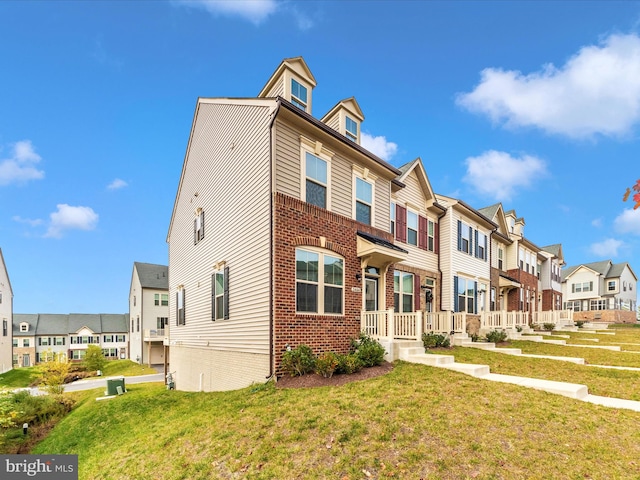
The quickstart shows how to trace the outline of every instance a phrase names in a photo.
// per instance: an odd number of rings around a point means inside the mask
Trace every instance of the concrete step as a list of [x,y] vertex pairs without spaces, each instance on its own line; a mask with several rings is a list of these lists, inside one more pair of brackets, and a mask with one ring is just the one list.
[[613,351],[621,351],[621,350],[620,346],[616,346],[594,345],[583,345],[573,344],[569,344],[565,346],[574,347],[584,348],[601,349]]
[[494,381],[514,384],[530,388],[547,391],[548,392],[565,396],[576,399],[585,399],[588,395],[588,388],[584,385],[546,380],[515,376],[490,373],[480,378],[484,379]]
[[436,366],[441,367],[446,365],[453,364],[455,360],[454,356],[450,355],[428,354],[423,353],[421,354],[416,354],[408,356],[407,361],[414,363],[418,363],[431,366]]
[[591,403],[608,407],[617,408],[622,408],[636,411],[640,411],[640,402],[631,400],[608,397],[605,397],[593,395],[587,395],[587,397],[582,399],[583,400]]
[[438,365],[438,366],[476,377],[482,377],[486,375],[490,374],[490,370],[489,366],[476,364],[457,363],[453,363]]
[[562,338],[568,339],[572,337],[569,335],[555,334],[551,334],[550,336]]
[[543,340],[543,337],[540,335],[532,335],[526,334],[528,335],[523,335],[518,339],[522,340],[538,342]]
[[425,354],[425,350],[424,346],[419,346],[421,347],[408,347],[400,348],[399,351],[399,358],[403,360],[405,360],[410,356],[414,355]]
[[460,346],[475,348],[485,350],[495,350],[496,348],[495,343],[483,342],[467,342],[464,344]]
[[494,350],[494,352],[512,355],[518,355],[516,356],[522,355],[521,349],[515,348],[508,348],[498,347]]
[[532,354],[520,354],[524,357],[535,358],[549,359],[553,360],[564,361],[572,363],[584,365],[585,363],[584,358],[573,357],[557,356],[546,355]]

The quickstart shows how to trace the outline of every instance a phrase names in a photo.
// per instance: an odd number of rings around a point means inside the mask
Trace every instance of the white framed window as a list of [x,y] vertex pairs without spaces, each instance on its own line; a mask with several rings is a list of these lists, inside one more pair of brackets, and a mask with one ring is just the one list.
[[470,253],[471,238],[470,229],[468,226],[461,222],[460,239],[460,251],[467,253]]
[[54,345],[59,346],[64,346],[65,344],[65,337],[55,337],[54,340]]
[[113,343],[114,341],[114,335],[103,335],[103,343]]
[[26,323],[21,323],[20,326],[20,332],[27,332],[28,330],[28,324]]
[[229,318],[228,306],[229,294],[228,280],[229,272],[228,266],[216,271],[212,274],[212,321],[227,319]]
[[427,250],[428,250],[433,252],[435,247],[435,223],[431,220],[427,220]]
[[587,292],[593,291],[593,282],[580,282],[582,283],[578,283],[572,284],[572,293],[576,293]]
[[305,199],[306,202],[322,208],[327,208],[328,204],[327,200],[328,180],[328,162],[310,152],[306,152],[305,157],[305,190],[306,194]]
[[566,310],[581,311],[581,301],[579,300],[575,300],[573,301],[569,301],[565,302],[564,306]]
[[307,97],[307,88],[294,79],[291,79],[291,103],[292,103],[303,111],[307,111],[308,100]]
[[[126,337],[123,333],[123,335],[116,335],[116,342],[124,342],[126,341]],[[166,323],[168,323],[168,318],[166,318]]]
[[195,213],[196,216],[194,220],[194,245],[198,243],[204,239],[205,230],[204,229],[204,211],[200,208],[198,208]]
[[393,201],[390,204],[390,233],[395,236],[395,232],[396,214],[396,205]]
[[394,311],[400,313],[413,312],[415,308],[414,295],[414,274],[398,271],[394,271]]
[[345,116],[345,136],[356,143],[358,139],[358,123],[348,116]]
[[183,286],[179,286],[176,295],[176,325],[186,325],[185,308],[185,290]]
[[17,338],[13,338],[12,345],[14,348],[18,347],[18,340]]
[[29,347],[30,345],[30,340],[28,339],[23,339],[23,347]]
[[344,260],[332,252],[319,249],[303,248],[296,248],[295,254],[296,268],[296,313],[315,313],[323,315],[342,315],[344,300]]
[[498,249],[498,269],[500,270],[504,270],[504,263],[503,259],[504,255],[504,251],[500,246]]
[[154,305],[157,306],[168,306],[168,294],[154,294]]
[[454,277],[454,282],[456,285],[456,312],[476,313],[476,300],[477,296],[476,287],[477,283],[473,280],[468,279],[461,277]]
[[418,246],[418,233],[419,229],[418,220],[418,214],[412,211],[407,210],[407,243]]
[[478,232],[478,258],[482,259],[486,259],[487,247],[487,237],[485,234]]
[[354,206],[355,214],[355,219],[360,222],[370,225],[372,224],[374,195],[374,183],[357,176],[354,176],[355,192]]

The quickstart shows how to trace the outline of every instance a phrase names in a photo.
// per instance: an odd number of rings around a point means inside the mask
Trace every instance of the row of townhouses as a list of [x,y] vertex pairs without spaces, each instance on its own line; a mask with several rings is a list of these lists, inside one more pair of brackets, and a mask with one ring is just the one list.
[[[283,352],[304,343],[318,353],[329,350],[343,352],[362,329],[382,341],[393,360],[398,340],[419,339],[423,331],[437,331],[457,335],[537,323],[571,321],[572,311],[564,309],[562,282],[563,253],[560,245],[538,246],[525,236],[525,220],[499,204],[477,209],[459,199],[435,193],[420,157],[398,169],[361,146],[361,126],[365,116],[354,97],[342,100],[319,119],[312,116],[314,77],[303,58],[285,58],[255,98],[198,98],[167,237],[169,249],[169,311],[171,367],[176,373],[177,388],[185,390],[224,390],[242,387],[277,374]],[[619,284],[636,279],[626,263]],[[631,302],[626,320],[635,322],[635,302]],[[583,275],[576,270],[567,280]]]
[[[525,220],[499,203],[477,209],[461,200],[435,193],[420,157],[397,169],[360,145],[363,113],[354,97],[340,101],[319,120],[312,115],[312,92],[317,83],[302,57],[284,59],[256,98],[198,98],[167,237],[169,266],[134,262],[130,288],[128,313],[120,326],[126,345],[109,346],[111,332],[90,316],[63,316],[67,344],[56,345],[63,333],[44,331],[46,352],[57,346],[71,358],[81,358],[84,342],[99,341],[107,353],[148,364],[170,363],[178,389],[208,391],[240,388],[277,375],[283,352],[305,343],[317,353],[325,351],[347,352],[351,340],[363,331],[381,340],[391,361],[397,358],[398,341],[419,340],[423,331],[445,333],[457,338],[498,328],[520,328],[535,323],[570,323],[576,319],[635,322],[637,278],[628,264],[606,261],[566,268],[561,244],[539,246],[525,236]],[[21,353],[14,350],[13,364],[21,365],[40,360],[40,326],[49,323],[43,315],[13,315],[14,333]],[[26,348],[23,342],[33,325],[33,339]],[[6,270],[0,288],[9,283]],[[83,338],[71,348],[70,338]]]

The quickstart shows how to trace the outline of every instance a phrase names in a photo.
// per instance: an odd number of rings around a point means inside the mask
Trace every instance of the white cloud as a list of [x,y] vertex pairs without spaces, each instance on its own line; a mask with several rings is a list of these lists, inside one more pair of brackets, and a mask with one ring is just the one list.
[[30,140],[23,140],[14,144],[13,149],[13,154],[8,158],[4,159],[0,159],[0,185],[8,185],[13,183],[22,184],[30,180],[35,180],[44,178],[44,171],[36,169],[35,165],[42,159],[35,151]]
[[618,257],[618,251],[623,245],[624,247],[624,242],[611,238],[609,238],[601,242],[593,243],[589,248],[591,252],[595,255],[599,257]]
[[557,68],[550,64],[536,72],[525,74],[518,71],[489,68],[482,71],[480,82],[472,92],[458,95],[457,103],[470,111],[487,115],[496,123],[503,123],[508,127],[534,126],[550,133],[559,134],[575,138],[587,138],[597,134],[609,136],[618,136],[626,134],[640,121],[640,37],[634,34],[623,35],[616,34],[608,36],[600,45],[584,46],[561,67]]
[[626,209],[619,215],[615,218],[614,222],[614,226],[617,232],[622,233],[629,233],[637,235],[640,235],[640,208],[638,209]]
[[12,220],[19,223],[26,224],[32,227],[35,227],[40,225],[44,222],[40,219],[33,219],[23,218],[19,216],[14,216],[13,215]]
[[384,136],[374,136],[361,131],[361,145],[375,155],[388,162],[397,152],[398,148],[397,144],[393,142],[388,142]]
[[116,178],[107,186],[108,191],[109,190],[117,190],[128,186],[128,183],[122,179]]
[[264,21],[278,9],[279,5],[275,0],[244,0],[240,1],[236,0],[174,0],[174,4],[189,6],[203,9],[215,16],[221,15],[230,16],[238,16],[250,21],[256,25],[258,25]]
[[483,153],[477,157],[470,157],[465,160],[467,167],[467,172],[463,180],[474,187],[481,194],[490,196],[498,200],[510,200],[520,189],[529,187],[540,178],[546,176],[547,172],[545,162],[533,156],[525,155],[517,159],[506,152],[491,150]]
[[600,228],[602,227],[602,218],[597,218],[593,220],[592,220],[591,224],[593,227]]
[[51,223],[44,237],[61,238],[65,230],[91,230],[95,228],[98,221],[98,214],[95,213],[92,208],[83,206],[72,206],[65,204],[57,204],[57,211],[50,214]]

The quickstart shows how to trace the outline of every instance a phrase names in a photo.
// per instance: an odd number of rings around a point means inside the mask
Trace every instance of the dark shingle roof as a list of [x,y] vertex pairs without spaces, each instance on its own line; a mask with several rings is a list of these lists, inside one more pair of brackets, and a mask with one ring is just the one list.
[[134,262],[134,265],[137,272],[142,287],[146,288],[163,289],[168,290],[168,267],[164,265],[150,264],[148,263]]
[[[13,314],[12,325],[12,331],[14,336],[34,336],[35,334],[38,323],[38,314]],[[20,332],[20,324],[26,321],[29,325],[29,330],[26,332]]]
[[582,266],[586,267],[600,274],[605,278],[619,278],[622,274],[626,266],[631,271],[629,264],[625,262],[616,264],[614,264],[609,260],[605,260],[603,261],[595,262],[573,266],[563,269],[562,274],[562,281],[566,281],[564,280],[575,271]]
[[101,333],[102,329],[101,322],[99,314],[69,314],[68,326],[69,332],[67,333],[75,333],[84,327],[87,327],[95,333]]
[[478,211],[488,218],[492,220],[495,216],[497,212],[501,205],[500,203],[496,203],[496,204],[482,208],[478,209]]
[[558,256],[560,255],[561,245],[562,244],[553,244],[555,245],[551,245],[543,247],[540,249],[551,254],[557,257]]
[[124,314],[101,314],[102,333],[113,333],[128,332],[128,315]]
[[66,335],[69,333],[68,322],[68,315],[62,314],[40,314],[36,333],[39,335]]

